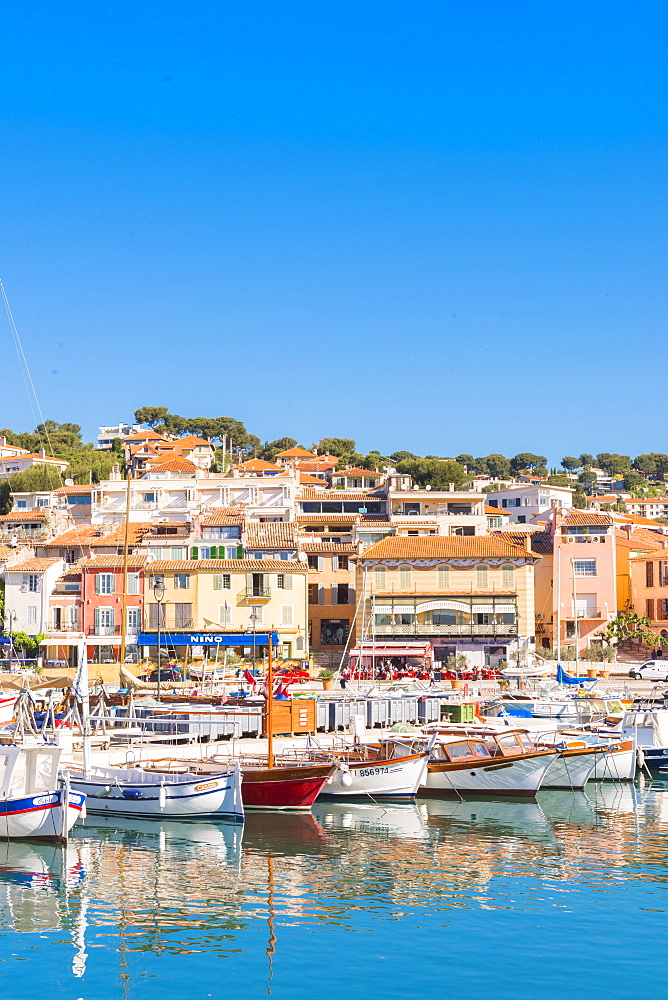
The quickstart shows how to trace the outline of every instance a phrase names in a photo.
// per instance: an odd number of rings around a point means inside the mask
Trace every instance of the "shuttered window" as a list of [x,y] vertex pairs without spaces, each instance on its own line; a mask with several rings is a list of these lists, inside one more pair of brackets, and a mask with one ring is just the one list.
[[294,607],[290,605],[282,606],[281,611],[281,625],[292,625],[294,622]]
[[478,589],[488,588],[488,566],[481,564],[476,567],[476,585]]
[[400,574],[400,588],[403,590],[410,589],[412,576],[411,571],[411,566],[405,565],[400,567],[399,576]]
[[448,589],[450,584],[450,571],[449,566],[445,565],[438,566],[438,583],[439,589]]
[[213,574],[213,590],[227,590],[231,589],[231,578],[230,574]]
[[504,565],[502,568],[502,585],[504,589],[512,590],[514,587],[514,567],[511,565]]

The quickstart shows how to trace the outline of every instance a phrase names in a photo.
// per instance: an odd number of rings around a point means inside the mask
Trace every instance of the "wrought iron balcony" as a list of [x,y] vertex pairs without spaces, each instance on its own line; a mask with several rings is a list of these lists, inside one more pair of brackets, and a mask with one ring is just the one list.
[[255,586],[244,589],[239,595],[238,601],[248,604],[257,603],[267,603],[271,598],[271,591],[269,587],[259,586]]
[[440,625],[415,623],[402,625],[376,625],[374,629],[375,635],[385,637],[394,636],[476,636],[512,636],[517,634],[517,624],[489,624],[485,625],[473,624],[462,624]]

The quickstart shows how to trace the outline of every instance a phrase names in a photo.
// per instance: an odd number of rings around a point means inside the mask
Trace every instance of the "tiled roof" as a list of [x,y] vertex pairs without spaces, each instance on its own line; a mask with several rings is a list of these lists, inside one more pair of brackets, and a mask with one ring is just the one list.
[[552,537],[549,532],[544,531],[524,532],[512,532],[504,531],[500,536],[504,538],[509,538],[520,547],[524,547],[526,537],[531,539],[532,552],[538,555],[548,555],[553,553],[553,544]]
[[510,517],[510,515],[508,511],[504,509],[500,509],[495,507],[489,506],[485,504],[484,507],[484,513],[487,515],[495,515],[499,516]]
[[43,462],[58,464],[65,466],[69,465],[68,461],[63,459],[59,459],[49,456],[42,456],[37,453],[27,453],[15,456],[8,456],[4,458],[0,458],[0,462],[13,461],[13,460],[22,461],[26,459],[32,459]]
[[28,521],[32,522],[37,521],[42,521],[46,520],[47,515],[44,509],[34,509],[31,511],[13,511],[7,514],[0,515],[0,524],[7,523]]
[[[93,569],[111,568],[122,569],[124,565],[124,556],[110,555],[100,555],[82,564],[81,569],[85,571]],[[143,568],[147,563],[148,557],[144,555],[129,555],[128,560],[128,568]]]
[[229,560],[210,559],[206,560],[156,560],[150,564],[151,573],[178,572],[219,572],[223,571],[248,572],[296,572],[307,573],[308,567],[303,563],[295,560],[249,559]]
[[245,545],[249,548],[297,548],[297,528],[295,522],[246,522]]
[[521,556],[531,559],[533,555],[525,550],[523,545],[518,544],[511,538],[506,538],[505,533],[486,536],[392,536],[382,539],[357,557],[361,560],[380,559],[392,559],[485,558],[517,558]]
[[100,537],[100,527],[96,525],[83,525],[71,529],[43,543],[44,547],[61,547],[83,545],[88,545],[92,539]]
[[[517,591],[505,590],[497,590],[477,589],[464,591],[460,590],[442,590],[439,588],[437,592],[437,597],[455,597],[461,599],[469,599],[477,602],[481,598],[486,598],[517,596]],[[418,589],[412,588],[403,590],[398,589],[390,590],[374,590],[374,596],[391,597],[398,597],[417,596],[421,597],[434,595],[433,587],[422,591]],[[380,609],[376,608],[377,613]]]
[[663,548],[666,540],[664,536],[657,532],[641,528],[631,531],[630,538],[624,530],[617,529],[615,533],[617,546],[630,549],[642,549],[649,551]]
[[151,429],[127,436],[122,439],[124,443],[138,441],[142,441],[146,439],[163,441],[166,440],[163,436]]
[[6,559],[15,554],[16,550],[15,548],[10,546],[0,545],[0,560]]
[[624,501],[626,505],[631,507],[655,504],[668,504],[668,497],[661,497],[659,498],[648,498],[640,499],[638,498],[628,499]]
[[52,566],[62,561],[56,558],[33,558],[9,568],[4,572],[43,572]]
[[[125,524],[121,523],[114,528],[111,532],[93,539],[89,542],[91,548],[112,546],[121,547],[125,544]],[[153,525],[150,523],[130,522],[128,529],[128,545],[134,545],[140,542],[143,537],[152,529]]]
[[660,549],[642,552],[636,555],[630,555],[630,559],[646,560],[653,559],[668,560],[668,548],[662,547]]
[[212,448],[210,449],[215,450],[215,446],[208,440],[193,435],[189,435],[178,439],[173,443],[178,447],[194,448],[199,446],[202,447],[206,446]]
[[228,507],[224,508],[216,508],[212,509],[207,513],[202,515],[200,523],[204,527],[209,527],[235,525],[240,525],[243,521],[245,515],[245,511],[243,507]]
[[343,477],[369,477],[377,479],[383,479],[383,473],[363,469],[355,467],[345,469],[336,471],[336,476]]
[[562,523],[569,526],[606,525],[611,525],[614,523],[613,519],[609,514],[589,511],[575,510],[564,516]]
[[298,472],[300,486],[316,486],[319,484],[324,489],[328,488],[328,485],[325,480],[316,477],[304,472],[300,471]]
[[311,460],[307,461],[299,461],[295,462],[295,466],[299,471],[312,472],[327,472],[333,470],[337,464],[337,460],[332,461],[320,460]]
[[371,528],[384,527],[391,529],[397,524],[402,522],[389,521],[386,515],[365,515],[360,518],[358,527],[367,529]]
[[237,466],[238,469],[249,472],[272,472],[283,473],[284,471],[283,467],[267,461],[259,459],[251,459]]
[[317,458],[316,454],[298,446],[297,447],[278,453],[276,457],[287,458]]
[[167,471],[181,473],[195,473],[197,470],[197,466],[187,459],[180,457],[177,457],[164,461],[160,458],[154,461],[147,462],[147,471],[154,472],[165,472]]
[[355,545],[349,543],[328,542],[320,540],[315,541],[305,541],[300,544],[300,548],[308,554],[325,553],[356,554],[357,550]]
[[347,514],[316,514],[297,515],[296,520],[299,523],[313,523],[313,522],[326,524],[343,523],[354,523],[360,515],[355,513]]
[[301,500],[313,499],[319,501],[331,501],[336,502],[349,501],[385,500],[386,499],[377,492],[361,491],[327,490],[326,494],[307,488],[302,491]]
[[72,486],[64,486],[53,490],[53,495],[59,495],[78,494],[76,495],[85,494],[90,494],[93,488],[91,485],[74,485]]

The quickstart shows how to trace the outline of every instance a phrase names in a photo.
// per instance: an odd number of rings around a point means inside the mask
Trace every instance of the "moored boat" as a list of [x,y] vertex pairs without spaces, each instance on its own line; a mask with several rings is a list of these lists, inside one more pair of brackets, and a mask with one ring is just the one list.
[[60,778],[58,770],[62,751],[60,747],[48,745],[25,747],[10,745],[0,747],[0,767],[3,773],[0,782],[0,839],[34,838],[61,841],[67,839],[67,834],[84,810],[85,794],[70,790],[68,780]]

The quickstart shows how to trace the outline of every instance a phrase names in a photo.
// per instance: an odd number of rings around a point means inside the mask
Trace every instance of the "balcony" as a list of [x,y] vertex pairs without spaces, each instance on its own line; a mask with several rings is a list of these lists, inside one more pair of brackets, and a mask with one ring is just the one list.
[[87,634],[94,636],[111,636],[120,635],[121,630],[119,625],[113,626],[109,626],[100,625],[87,628]]
[[607,619],[607,614],[598,609],[585,608],[587,609],[576,609],[576,618],[581,619],[593,620],[600,619]]
[[517,634],[517,624],[491,624],[487,625],[469,624],[439,625],[417,623],[404,625],[376,625],[374,629],[375,636],[447,636],[511,636]]
[[238,598],[239,603],[248,604],[265,604],[269,602],[271,598],[271,591],[269,587],[259,586],[253,586],[241,591]]

